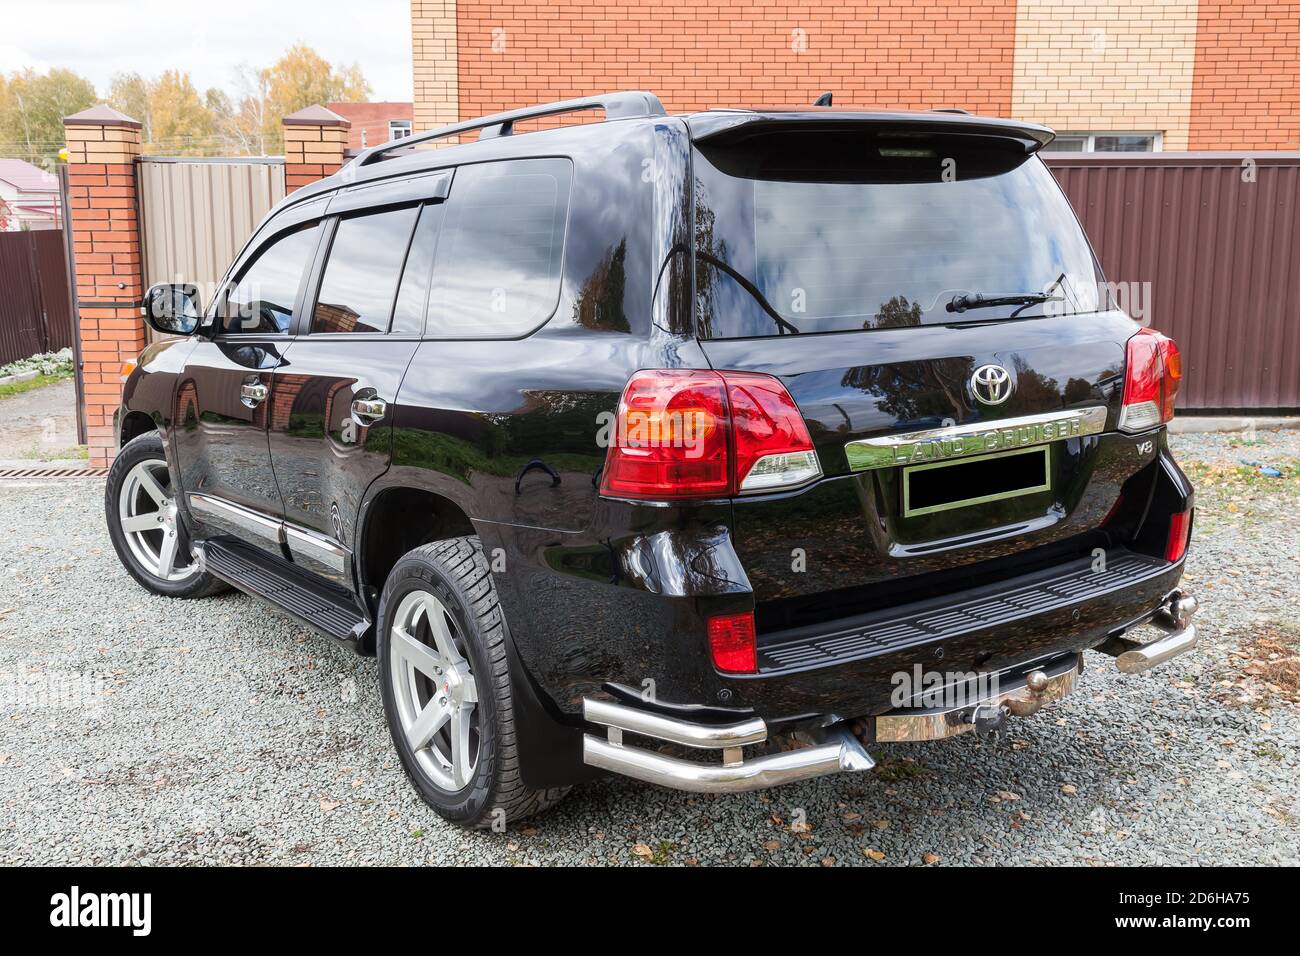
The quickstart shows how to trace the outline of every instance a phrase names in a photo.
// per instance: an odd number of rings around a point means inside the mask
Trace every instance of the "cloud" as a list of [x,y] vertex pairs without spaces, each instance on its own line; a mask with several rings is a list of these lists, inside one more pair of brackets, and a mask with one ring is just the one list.
[[68,67],[90,79],[102,96],[115,72],[136,72],[150,77],[170,68],[188,71],[196,87],[232,89],[234,68],[239,64],[269,65],[294,43],[306,43],[333,63],[358,64],[371,84],[376,100],[410,100],[412,96],[410,0],[367,0],[364,4],[302,0],[136,0],[132,3],[113,0],[43,0],[39,3],[10,4],[5,14],[6,41],[0,44],[0,73],[30,68]]

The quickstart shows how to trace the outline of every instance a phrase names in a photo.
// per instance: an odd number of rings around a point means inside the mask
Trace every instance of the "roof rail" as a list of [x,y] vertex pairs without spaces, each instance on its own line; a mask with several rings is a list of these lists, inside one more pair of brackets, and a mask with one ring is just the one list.
[[970,115],[969,111],[965,109],[957,107],[940,107],[938,108],[931,108],[930,112],[950,113],[964,115]]
[[386,153],[421,143],[445,138],[478,129],[480,139],[511,135],[515,123],[524,120],[597,108],[603,109],[607,120],[667,115],[656,94],[642,91],[620,91],[538,105],[484,116],[477,119],[461,122],[388,142],[361,152],[353,161],[358,168],[380,159]]

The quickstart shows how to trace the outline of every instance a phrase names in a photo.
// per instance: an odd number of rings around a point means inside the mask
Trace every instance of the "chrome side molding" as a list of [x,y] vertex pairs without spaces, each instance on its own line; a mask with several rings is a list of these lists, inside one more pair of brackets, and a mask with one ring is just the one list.
[[321,535],[285,522],[283,526],[286,542],[292,554],[305,559],[336,575],[341,575],[345,570],[348,551],[333,541]]
[[188,497],[191,510],[202,521],[233,532],[250,534],[278,549],[282,541],[282,522],[256,511],[220,498],[198,493],[190,493]]
[[[742,747],[767,740],[767,725],[757,718],[726,725],[707,725],[662,715],[615,703],[584,699],[584,719],[606,727],[607,738],[585,733],[583,740],[583,763],[646,782],[690,792],[731,793],[760,789],[843,771],[862,771],[874,768],[874,760],[843,722],[828,729],[822,742],[811,746],[745,760]],[[709,763],[668,756],[646,748],[623,744],[623,731],[698,749],[722,749],[722,763]]]
[[191,510],[200,521],[236,534],[248,534],[260,540],[271,550],[278,552],[282,545],[287,546],[295,559],[311,569],[335,576],[345,574],[350,551],[325,536],[224,499],[200,493],[190,493],[188,497]]
[[1015,449],[1101,433],[1106,427],[1107,407],[1095,407],[1047,413],[860,439],[846,443],[845,450],[850,469],[857,472],[917,463],[946,460]]

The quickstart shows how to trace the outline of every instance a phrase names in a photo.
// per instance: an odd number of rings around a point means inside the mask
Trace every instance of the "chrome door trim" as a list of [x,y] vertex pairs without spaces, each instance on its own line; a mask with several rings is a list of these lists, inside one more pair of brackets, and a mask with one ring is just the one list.
[[1043,444],[1101,433],[1106,429],[1107,409],[1103,405],[999,420],[992,422],[981,422],[854,440],[844,445],[850,471],[858,472],[924,462],[952,459]]
[[191,512],[200,520],[228,530],[251,534],[278,552],[283,539],[281,519],[272,518],[262,513],[217,497],[191,492],[188,497]]
[[346,570],[349,551],[331,539],[312,531],[285,522],[283,526],[287,545],[295,560],[303,559],[302,563],[309,565],[318,565],[336,576],[342,575]]

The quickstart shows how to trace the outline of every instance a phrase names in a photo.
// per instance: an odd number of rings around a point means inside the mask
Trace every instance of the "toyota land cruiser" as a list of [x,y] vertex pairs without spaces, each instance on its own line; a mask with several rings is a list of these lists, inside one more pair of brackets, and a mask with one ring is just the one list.
[[[1073,690],[1086,649],[1116,656],[1120,671],[1139,672],[1193,646],[1195,600],[1178,588],[1192,521],[1193,492],[1166,445],[1182,368],[1175,343],[1116,310],[1073,210],[1036,153],[1054,134],[1041,126],[950,111],[722,110],[668,117],[653,94],[630,91],[497,114],[365,150],[335,175],[291,194],[265,218],[203,308],[194,285],[155,285],[143,303],[148,322],[171,337],[146,349],[125,384],[105,514],[124,567],[153,593],[195,599],[232,585],[379,660],[383,701],[397,754],[424,799],[448,820],[475,827],[541,810],[574,784],[607,771],[687,791],[732,792],[873,767],[870,746],[995,728]],[[515,124],[600,109],[604,121],[520,133]]]

